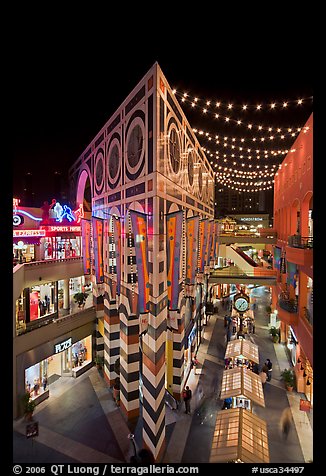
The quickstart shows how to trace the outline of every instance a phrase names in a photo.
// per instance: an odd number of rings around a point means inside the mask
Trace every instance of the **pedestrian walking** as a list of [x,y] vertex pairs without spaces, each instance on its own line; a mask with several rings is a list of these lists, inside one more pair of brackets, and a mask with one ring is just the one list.
[[291,428],[292,422],[292,415],[291,411],[289,407],[288,407],[284,409],[282,413],[280,422],[283,439],[287,440],[289,432]]
[[267,380],[270,381],[272,376],[272,361],[271,363],[270,359],[266,359],[265,365],[266,363],[268,370],[267,376]]
[[266,375],[266,381],[268,378],[268,367],[266,363],[265,363],[262,368],[261,371],[262,373],[263,371]]
[[189,387],[190,386],[186,386],[184,391],[183,392],[183,398],[185,405],[185,412],[186,414],[190,414],[190,403],[192,396],[192,392]]
[[261,379],[262,385],[263,387],[263,389],[265,385],[267,380],[267,376],[266,372],[262,370],[259,374],[259,376]]

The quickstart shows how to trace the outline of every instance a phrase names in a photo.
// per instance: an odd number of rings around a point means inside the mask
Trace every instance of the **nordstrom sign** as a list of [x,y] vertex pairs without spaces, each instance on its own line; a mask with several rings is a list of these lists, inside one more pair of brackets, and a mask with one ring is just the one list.
[[263,221],[263,218],[261,217],[241,217],[240,220],[243,221]]

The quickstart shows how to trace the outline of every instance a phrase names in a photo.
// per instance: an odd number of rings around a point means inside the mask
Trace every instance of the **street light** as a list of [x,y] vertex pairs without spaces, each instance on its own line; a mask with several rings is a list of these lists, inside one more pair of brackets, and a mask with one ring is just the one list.
[[130,439],[132,441],[134,450],[134,457],[137,458],[137,450],[136,445],[134,439],[135,438],[134,434],[130,433],[128,435],[128,439]]

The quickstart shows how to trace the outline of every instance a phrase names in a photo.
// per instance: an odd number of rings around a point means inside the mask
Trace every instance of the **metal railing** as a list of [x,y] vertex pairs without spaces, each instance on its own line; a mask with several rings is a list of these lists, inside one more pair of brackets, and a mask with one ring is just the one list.
[[308,321],[311,326],[313,326],[313,316],[306,307],[303,307],[302,310],[302,316]]
[[298,309],[297,307],[297,303],[295,299],[287,299],[287,298],[286,294],[283,294],[283,293],[278,296],[278,304],[280,308],[290,313],[297,313]]
[[307,248],[313,248],[313,237],[303,237],[300,235],[292,235],[288,237],[288,246],[298,248],[304,249]]
[[26,326],[22,329],[17,329],[17,335],[22,335],[52,323],[56,323],[59,325],[77,316],[80,317],[92,309],[96,310],[94,305],[91,305],[86,308],[78,310],[71,312],[64,316],[59,316],[57,311],[43,318],[38,318],[35,322],[26,324]]
[[179,406],[179,403],[167,389],[165,391],[165,402],[169,407],[169,408],[173,410],[177,410]]

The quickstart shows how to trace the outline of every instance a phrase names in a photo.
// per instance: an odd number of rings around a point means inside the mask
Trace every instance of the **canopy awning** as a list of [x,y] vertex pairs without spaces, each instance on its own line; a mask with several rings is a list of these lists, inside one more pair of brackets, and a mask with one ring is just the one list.
[[259,355],[258,346],[250,341],[245,339],[235,339],[237,340],[232,340],[228,342],[225,355],[225,359],[228,358],[238,357],[247,359],[257,363],[259,363]]
[[218,412],[215,426],[210,459],[210,463],[229,462],[258,463],[269,463],[269,450],[268,443],[267,426],[266,422],[247,410],[242,408],[236,408]]
[[243,367],[235,367],[228,370],[224,370],[222,380],[220,399],[225,399],[231,397],[243,396],[264,407],[265,407],[263,388],[260,376],[249,370]]

